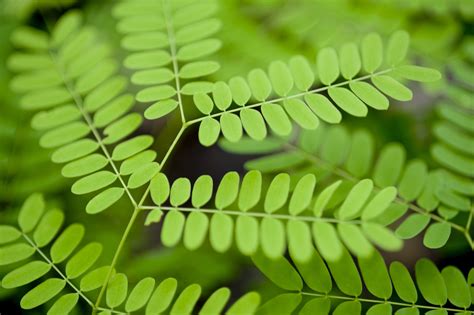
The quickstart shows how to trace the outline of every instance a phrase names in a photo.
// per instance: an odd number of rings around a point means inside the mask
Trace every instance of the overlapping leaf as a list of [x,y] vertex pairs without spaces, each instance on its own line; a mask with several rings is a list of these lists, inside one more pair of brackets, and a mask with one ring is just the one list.
[[[262,140],[267,136],[269,128],[275,135],[284,136],[291,134],[293,122],[305,129],[313,130],[317,128],[320,120],[333,124],[341,122],[341,110],[352,116],[362,117],[367,115],[369,107],[380,110],[386,110],[390,103],[385,95],[400,101],[409,101],[412,97],[411,90],[398,81],[398,77],[416,81],[436,81],[440,76],[438,72],[431,69],[402,64],[407,50],[400,47],[408,47],[408,35],[404,32],[396,32],[392,36],[384,56],[382,40],[378,34],[370,34],[364,38],[359,48],[355,43],[344,45],[338,53],[332,48],[325,48],[320,51],[316,59],[316,74],[313,70],[310,62],[301,56],[294,57],[287,63],[276,61],[270,64],[267,72],[261,69],[255,69],[249,72],[246,78],[235,77],[226,82],[215,82],[210,93],[199,93],[194,95],[194,104],[205,116],[194,121],[200,122],[199,141],[207,147],[216,142],[221,131],[224,137],[231,142],[239,141],[244,132],[256,140]],[[230,105],[237,104],[236,108]]]
[[38,111],[32,120],[32,127],[43,132],[39,144],[47,149],[54,149],[52,160],[56,163],[66,163],[62,170],[63,176],[76,179],[71,191],[76,194],[97,193],[87,206],[88,213],[97,213],[112,205],[126,193],[133,199],[129,191],[147,183],[158,169],[158,164],[153,162],[157,153],[147,149],[152,145],[153,139],[147,135],[131,137],[141,124],[142,120],[141,114],[129,112],[134,104],[132,95],[124,93],[128,79],[118,74],[118,65],[112,54],[112,47],[100,38],[96,29],[82,25],[80,12],[70,11],[59,20],[50,35],[41,31],[29,28],[21,28],[15,31],[12,37],[13,44],[20,49],[10,57],[9,64],[11,69],[19,73],[11,82],[12,89],[22,95],[20,103],[24,109]]
[[[210,176],[204,175],[198,178],[193,185],[187,178],[178,178],[171,185],[165,175],[160,173],[151,182],[151,196],[157,207],[148,207],[151,211],[148,215],[147,224],[161,220],[166,210],[161,235],[162,242],[167,246],[174,246],[182,240],[186,248],[193,250],[201,246],[208,235],[212,247],[219,252],[227,251],[234,243],[243,254],[252,255],[260,248],[267,257],[277,258],[283,255],[287,248],[301,261],[308,260],[314,242],[325,258],[334,261],[340,258],[346,245],[355,254],[362,257],[370,255],[374,248],[374,244],[386,250],[395,251],[401,249],[402,243],[392,232],[377,221],[387,210],[396,195],[396,188],[389,187],[377,193],[372,193],[373,182],[367,178],[349,189],[339,181],[324,189],[315,196],[316,177],[312,174],[307,174],[295,182],[291,182],[289,174],[284,173],[278,174],[271,181],[267,189],[263,192],[262,177],[260,171],[249,171],[241,180],[237,172],[229,172],[221,180],[214,196],[213,191],[213,182]],[[207,206],[214,199],[214,206]]]

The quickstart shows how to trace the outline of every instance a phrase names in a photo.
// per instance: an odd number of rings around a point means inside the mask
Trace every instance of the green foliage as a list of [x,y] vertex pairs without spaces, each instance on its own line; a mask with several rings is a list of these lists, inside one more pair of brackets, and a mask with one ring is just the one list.
[[[431,260],[423,258],[416,263],[414,281],[407,268],[401,263],[396,261],[387,266],[381,254],[376,251],[366,257],[359,257],[356,264],[346,250],[341,259],[335,262],[324,262],[321,256],[313,248],[310,260],[304,263],[294,259],[294,267],[284,256],[274,261],[259,253],[251,258],[263,274],[279,287],[284,290],[293,292],[279,295],[264,304],[260,309],[266,314],[276,313],[283,307],[288,308],[291,313],[303,302],[302,297],[306,297],[305,302],[301,309],[300,314],[309,314],[315,311],[319,314],[328,314],[333,307],[333,314],[361,314],[362,304],[369,304],[368,314],[406,314],[403,312],[413,312],[417,314],[421,311],[430,310],[445,314],[449,311],[458,314],[468,314],[472,304],[472,297],[469,290],[469,285],[464,275],[456,267],[447,266],[441,272]],[[364,287],[371,294],[370,298],[359,298]],[[334,284],[339,290],[340,294],[330,294]],[[444,307],[448,302],[455,306],[454,308]]]
[[[406,161],[406,151],[400,144],[394,143],[389,144],[380,149],[380,155],[375,152],[375,140],[367,130],[361,129],[351,133],[344,127],[334,126],[325,128],[321,126],[318,130],[302,132],[296,141],[290,141],[277,137],[267,139],[264,146],[257,147],[257,142],[247,137],[236,144],[221,140],[221,147],[230,152],[243,154],[260,153],[267,153],[268,155],[249,161],[245,164],[246,168],[268,173],[291,169],[315,173],[322,179],[335,177],[344,180],[351,187],[366,176],[373,179],[375,189],[382,192],[389,187],[397,187],[396,195],[383,219],[386,225],[391,224],[401,218],[402,222],[397,230],[397,235],[403,239],[409,239],[419,235],[430,223],[434,224],[426,230],[424,244],[430,248],[439,248],[444,246],[448,240],[452,229],[462,232],[471,247],[473,243],[468,233],[469,229],[450,222],[459,212],[469,217],[471,211],[469,198],[463,196],[443,197],[447,192],[442,186],[452,182],[464,192],[471,191],[471,182],[463,182],[441,170],[428,170],[426,163],[418,159]],[[350,211],[358,212],[353,202],[349,202]],[[408,210],[415,212],[406,219],[402,218]],[[374,205],[374,209],[382,210]],[[392,194],[389,190],[386,194]]]
[[[472,308],[474,269],[467,277],[454,265],[440,269],[428,258],[419,259],[414,268],[414,281],[408,268],[398,261],[387,265],[381,252],[400,252],[404,239],[412,239],[424,231],[423,244],[429,249],[446,248],[460,233],[472,249],[473,190],[472,111],[472,37],[457,44],[445,39],[456,34],[451,28],[441,35],[437,49],[428,59],[423,34],[428,26],[423,22],[418,31],[411,23],[411,14],[434,14],[444,21],[456,13],[469,20],[471,13],[469,4],[444,2],[434,11],[422,1],[378,4],[364,0],[355,8],[349,1],[297,0],[294,5],[278,7],[281,1],[236,1],[158,0],[125,0],[114,3],[85,5],[87,11],[69,10],[54,23],[45,15],[45,25],[19,26],[9,36],[15,48],[6,64],[14,74],[8,87],[17,94],[20,109],[32,114],[31,127],[21,126],[44,149],[37,159],[44,163],[45,151],[65,179],[72,179],[71,193],[87,197],[79,203],[96,230],[75,222],[74,212],[65,215],[59,208],[70,200],[45,201],[39,192],[27,197],[17,216],[17,225],[5,220],[0,227],[0,261],[3,289],[17,289],[20,308],[51,314],[73,314],[87,312],[94,314],[330,314],[342,315],[371,314],[469,314]],[[418,81],[432,94],[438,87],[444,98],[436,111],[440,121],[433,126],[432,161],[408,149],[411,141],[376,146],[376,132],[346,126],[389,119],[397,102],[413,101],[416,88],[410,81]],[[205,173],[194,179],[166,169],[179,142],[194,125],[198,142],[206,148],[217,143],[229,153],[255,155],[244,164],[249,172],[226,171],[219,181]],[[238,266],[240,259],[250,261],[284,292],[275,296],[269,285],[235,299],[228,288],[217,289],[226,279],[214,280],[225,271],[206,276],[218,263],[203,259],[206,247],[222,255],[225,264]],[[26,195],[37,187],[42,191],[55,189],[41,178],[36,185],[14,184],[11,159],[31,151],[12,152],[0,145],[1,170],[8,169],[6,184],[19,185],[0,198]],[[202,273],[200,285],[167,274],[172,268],[160,270],[160,280],[153,278],[160,267],[155,252],[167,257],[175,270],[194,262],[193,270],[180,270],[180,274]],[[117,19],[115,30],[121,37],[118,44],[93,9],[100,6]],[[136,233],[139,220],[152,231],[158,228],[161,243],[169,248],[148,252],[149,245],[157,242],[148,232]],[[119,240],[103,242],[100,233],[110,231],[117,220],[125,226]],[[289,34],[288,43],[283,43],[285,36],[264,39],[256,29],[263,27],[270,34]],[[15,109],[0,118],[13,126],[20,125]],[[240,291],[256,286],[252,279],[238,284]],[[439,84],[440,71],[420,65],[430,65],[450,75]],[[353,25],[348,39],[338,25]],[[0,133],[0,140],[12,140],[14,133]],[[39,149],[22,140],[21,145],[32,149],[34,157]],[[48,174],[56,168],[47,164],[43,171]],[[379,20],[373,20],[374,11],[381,10]],[[448,56],[445,67],[436,61]],[[193,155],[179,157],[192,163]],[[260,305],[262,297],[274,296]],[[410,51],[410,36],[416,49]]]
[[[155,284],[155,279],[148,277],[137,282],[129,292],[129,282],[125,274],[117,272],[109,266],[94,267],[101,256],[102,245],[96,242],[80,245],[84,235],[84,227],[79,224],[72,224],[62,230],[63,214],[58,209],[46,210],[42,195],[32,195],[25,202],[18,216],[18,227],[10,226],[1,226],[2,246],[0,250],[0,266],[16,263],[14,269],[4,276],[1,283],[4,288],[11,289],[35,283],[34,287],[23,296],[20,302],[22,309],[33,309],[54,299],[54,303],[49,308],[48,314],[62,314],[69,313],[81,299],[95,309],[91,296],[95,296],[104,283],[108,282],[106,293],[106,308],[96,308],[103,314],[128,314],[141,310],[146,314],[154,314],[169,310],[170,314],[192,314],[201,293],[201,287],[194,283],[179,291],[177,280],[171,277]],[[204,303],[200,309],[200,313],[221,313],[230,299],[230,289],[222,288],[215,291]],[[259,295],[251,292],[232,303],[226,314],[252,314],[260,303]],[[46,280],[40,280],[46,276]]]

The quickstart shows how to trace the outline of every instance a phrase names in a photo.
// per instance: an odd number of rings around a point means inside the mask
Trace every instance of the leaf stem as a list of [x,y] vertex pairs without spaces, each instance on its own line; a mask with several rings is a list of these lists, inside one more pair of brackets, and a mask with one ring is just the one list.
[[466,311],[465,309],[446,308],[442,307],[423,305],[414,304],[384,300],[369,299],[365,298],[353,297],[333,295],[324,294],[309,292],[300,291],[299,293],[303,295],[335,299],[353,301],[357,301],[376,304],[391,304],[391,305],[407,307],[422,309],[437,310],[444,310],[452,312],[459,313]]
[[253,104],[249,105],[242,106],[234,109],[200,117],[196,119],[188,121],[188,124],[194,124],[200,122],[208,117],[212,117],[212,118],[221,116],[226,113],[238,112],[244,109],[253,108],[261,106],[265,104],[276,103],[287,100],[302,97],[306,95],[323,92],[331,88],[343,86],[350,84],[352,82],[354,82],[366,80],[376,76],[382,75],[393,71],[393,68],[384,70],[368,75],[363,76],[355,79],[349,80],[332,85],[326,86],[303,92],[287,96],[274,99]]

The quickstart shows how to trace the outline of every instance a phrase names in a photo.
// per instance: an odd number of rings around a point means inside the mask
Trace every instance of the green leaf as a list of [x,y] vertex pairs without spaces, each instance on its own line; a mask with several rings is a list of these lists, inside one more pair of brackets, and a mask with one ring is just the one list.
[[158,174],[160,170],[160,165],[156,162],[152,162],[143,165],[134,172],[129,178],[127,185],[129,188],[134,189],[142,186],[150,182],[153,177],[157,174]]
[[294,216],[298,215],[306,209],[307,209],[312,199],[314,190],[316,185],[316,177],[312,174],[307,174],[300,179],[296,185],[289,203],[289,213]]
[[115,308],[122,304],[127,296],[128,286],[128,280],[125,274],[119,273],[112,277],[107,287],[106,296],[106,302],[109,307]]
[[438,222],[429,226],[424,236],[423,243],[427,248],[434,249],[440,248],[444,246],[447,242],[451,234],[451,225],[446,222]]
[[90,93],[84,98],[84,109],[88,111],[94,111],[98,109],[117,96],[125,89],[127,85],[127,81],[124,77],[120,76],[116,76],[109,79],[100,85]]
[[155,279],[148,277],[139,281],[130,293],[130,294],[125,305],[125,310],[128,312],[133,312],[138,310],[145,306],[149,299],[151,295],[155,285]]
[[187,315],[192,313],[193,309],[199,298],[201,294],[201,288],[198,284],[193,284],[186,287],[181,293],[176,300],[170,312],[170,315]]
[[339,260],[333,261],[326,261],[335,282],[338,288],[344,293],[351,296],[359,296],[362,292],[362,284],[359,273],[355,264],[352,258],[347,250],[343,247],[342,252]]
[[232,305],[227,312],[226,315],[231,315],[250,314],[254,314],[258,307],[260,303],[260,296],[258,293],[254,292],[249,292],[243,296]]
[[414,237],[423,231],[430,222],[430,217],[426,215],[422,214],[415,213],[410,215],[409,217],[404,220],[396,230],[396,235],[403,239],[410,239]]
[[361,313],[361,303],[358,301],[345,301],[347,302],[343,302],[336,307],[333,313],[333,315],[344,315],[348,314],[355,315],[360,315]]
[[364,103],[348,89],[340,87],[333,87],[328,90],[329,95],[336,104],[342,109],[351,115],[358,117],[362,117],[367,116],[368,110]]
[[75,142],[62,147],[54,151],[51,158],[53,162],[58,163],[65,163],[87,155],[97,150],[99,147],[98,143],[90,139],[82,139]]
[[98,171],[104,168],[108,163],[107,158],[101,154],[94,153],[90,155],[69,163],[62,168],[61,173],[64,177],[81,177]]
[[242,184],[239,195],[238,204],[240,211],[247,211],[254,207],[259,201],[261,195],[262,177],[261,172],[253,170],[255,171],[250,171],[246,174],[243,179]]
[[281,61],[273,61],[269,66],[269,75],[271,83],[277,95],[282,96],[286,96],[291,90],[293,86],[293,78],[291,74],[290,70],[286,64]]
[[413,95],[410,89],[405,86],[391,77],[386,75],[378,75],[371,78],[373,84],[385,94],[391,97],[396,100],[403,101],[408,101],[412,99]]
[[255,98],[255,99],[259,101],[264,101],[271,95],[272,87],[269,79],[264,71],[260,69],[255,69],[250,71],[247,78],[252,94]]
[[317,58],[317,65],[318,75],[321,81],[325,85],[331,85],[338,78],[339,74],[339,66],[338,59],[336,51],[332,48],[324,48],[319,51]]
[[176,279],[172,278],[167,278],[160,283],[153,293],[147,305],[145,314],[149,315],[159,313],[160,313],[166,310],[171,303],[177,288],[177,283]]
[[47,212],[42,218],[33,234],[33,238],[38,247],[43,247],[50,243],[55,236],[58,232],[61,227],[64,220],[64,215],[61,211],[57,210],[51,210]]
[[288,243],[289,251],[290,255],[294,261],[303,262],[307,262],[311,258],[311,254],[313,250],[313,246],[312,242],[311,233],[309,226],[304,222],[293,220],[289,220],[287,224],[287,231]]
[[53,263],[59,263],[65,260],[74,250],[78,246],[84,235],[85,230],[83,226],[79,224],[73,224],[68,226],[56,240],[51,248],[50,253]]
[[376,194],[372,199],[364,208],[362,215],[362,220],[370,220],[375,218],[382,214],[392,203],[395,199],[397,195],[397,189],[391,186],[383,189]]
[[221,81],[219,81],[214,84],[212,93],[215,105],[222,111],[224,111],[229,108],[232,102],[232,96],[230,87],[225,83]]
[[369,315],[391,315],[392,313],[392,306],[389,304],[377,304],[370,307],[366,314]]
[[194,250],[200,247],[204,241],[206,234],[208,230],[209,222],[208,218],[205,214],[198,212],[192,212],[187,218],[184,233],[184,238],[183,242],[185,247],[190,250]]
[[234,232],[233,225],[233,221],[231,217],[227,215],[220,213],[214,213],[211,219],[210,226],[210,237],[209,235],[211,246],[218,252],[224,252],[228,250],[232,244],[233,232]]
[[53,148],[61,146],[75,141],[80,139],[84,137],[90,133],[90,129],[85,123],[76,121],[63,126],[57,128],[47,132],[40,138],[40,145],[45,148]]
[[8,245],[0,248],[0,266],[6,265],[18,262],[30,257],[35,253],[35,249],[31,246],[27,244],[23,243],[15,243],[17,244]]
[[107,187],[113,183],[117,180],[117,176],[113,173],[109,171],[100,171],[82,178],[77,181],[72,185],[71,190],[74,194],[86,194]]
[[179,242],[181,238],[184,226],[185,218],[181,212],[174,210],[169,211],[165,218],[162,229],[161,234],[161,240],[163,244],[168,247],[174,246]]
[[403,241],[398,238],[391,230],[381,225],[372,223],[363,223],[362,227],[365,234],[371,241],[381,248],[387,251],[400,251],[403,247]]
[[49,278],[31,290],[21,299],[20,304],[23,309],[31,309],[43,304],[47,302],[62,291],[66,284],[66,280],[55,278]]
[[168,198],[170,193],[170,187],[169,182],[165,174],[161,173],[159,173],[151,180],[150,187],[150,194],[153,201],[156,205],[160,205],[165,202]]
[[[110,268],[109,266],[104,266],[95,269],[89,272],[81,278],[80,284],[80,288],[82,292],[87,292],[100,288],[105,282],[108,276],[108,275]],[[115,272],[113,269],[110,276],[114,276]]]
[[301,309],[299,314],[302,315],[328,315],[331,308],[331,300],[328,298],[313,298],[304,305]]
[[404,65],[396,68],[395,71],[396,74],[406,79],[414,81],[425,82],[431,82],[438,81],[441,77],[441,73],[434,69],[423,67],[412,65]]
[[159,86],[147,88],[142,90],[136,94],[136,100],[140,102],[151,102],[168,99],[176,95],[176,90],[172,87],[168,85],[161,85]]
[[289,116],[300,126],[304,129],[315,130],[319,125],[319,120],[316,115],[312,112],[304,102],[298,99],[288,99],[284,101],[284,107]]
[[140,127],[143,119],[140,114],[136,113],[132,113],[116,121],[107,127],[105,128],[103,132],[106,136],[103,140],[103,144],[112,144],[117,142],[125,138],[131,134]]
[[416,199],[421,193],[428,175],[427,165],[422,160],[412,160],[406,166],[403,174],[398,186],[399,195],[403,198],[408,201],[412,201]]
[[124,66],[130,69],[145,69],[163,66],[167,64],[171,61],[171,57],[168,51],[162,50],[156,50],[154,51],[149,51],[143,52],[133,53],[127,56],[124,61]]
[[2,287],[8,289],[19,287],[30,283],[42,277],[51,269],[50,265],[44,262],[40,261],[32,261],[18,268],[11,271],[3,277],[2,282]]
[[285,290],[289,290],[300,291],[303,287],[303,283],[301,278],[298,273],[288,261],[286,258],[282,257],[273,260],[264,256],[262,253],[258,253],[251,257],[253,262],[260,271],[268,278],[279,287]]
[[408,49],[409,43],[410,37],[409,39],[409,34],[405,31],[395,31],[391,36],[389,40],[386,52],[386,57],[388,65],[391,66],[397,65],[405,59]]
[[0,225],[0,244],[3,244],[11,242],[16,240],[21,236],[21,232],[14,227],[6,225]]
[[145,226],[148,226],[154,223],[162,222],[161,221],[163,215],[163,211],[160,209],[154,209],[150,211],[146,217],[145,224]]
[[236,76],[238,77],[234,77],[229,80],[229,85],[234,102],[238,105],[242,106],[246,104],[249,100],[251,96],[251,92],[250,88],[244,78],[240,77]]
[[278,220],[273,218],[265,217],[262,221],[260,227],[260,241],[263,252],[271,259],[275,259],[283,255],[285,251],[286,247],[285,230],[284,226],[282,222]]
[[42,111],[34,115],[31,121],[31,125],[34,129],[39,130],[48,130],[71,122],[80,118],[81,115],[77,106],[71,105],[65,105],[46,111]]
[[341,239],[349,250],[359,257],[367,257],[371,255],[374,250],[373,246],[371,244],[364,235],[361,230],[356,224],[341,223],[337,225],[339,235]]
[[390,274],[393,284],[398,296],[405,302],[414,303],[417,301],[418,296],[416,288],[408,270],[402,263],[396,261],[390,264]]
[[314,248],[312,248],[311,253],[310,259],[306,262],[301,262],[297,260],[293,260],[299,272],[303,278],[307,286],[316,292],[327,293],[331,292],[332,288],[332,279],[328,269],[322,258]]
[[139,85],[154,85],[166,83],[174,79],[174,73],[170,69],[164,68],[157,68],[159,69],[144,70],[138,71],[133,74],[131,78],[132,83]]
[[231,291],[227,288],[221,288],[212,293],[212,294],[207,300],[204,304],[199,313],[199,315],[206,315],[221,314],[226,304],[230,297]]
[[398,143],[394,143],[388,145],[384,147],[376,163],[373,176],[375,184],[380,187],[393,186],[397,184],[398,180],[401,176],[406,157],[406,153],[404,148]]
[[257,250],[259,242],[259,228],[258,221],[253,217],[244,216],[240,216],[237,218],[235,235],[236,239],[236,244],[241,253],[245,255],[253,255]]
[[213,182],[212,178],[208,175],[201,175],[195,182],[193,187],[192,194],[192,205],[196,208],[200,208],[209,202],[212,197],[213,189]]
[[195,62],[186,64],[181,68],[179,73],[179,77],[183,79],[192,79],[205,76],[212,74],[217,71],[220,67],[219,63],[212,61],[199,61]]
[[13,45],[18,46],[16,47],[21,47],[34,50],[44,50],[48,49],[49,45],[48,41],[48,36],[45,32],[37,30],[37,29],[25,26],[23,26],[16,29],[12,34],[10,39]]
[[339,187],[342,182],[341,180],[335,182],[327,187],[321,192],[319,193],[318,197],[317,197],[313,207],[313,212],[315,216],[320,217],[321,217],[327,205],[336,191]]
[[236,142],[240,140],[243,134],[242,126],[241,121],[237,115],[232,113],[224,113],[220,118],[220,123],[224,137],[231,142]]
[[348,157],[345,164],[345,168],[353,175],[358,178],[362,178],[368,175],[370,169],[372,169],[373,165],[374,145],[375,147],[373,136],[366,130],[358,130],[353,133],[352,138],[352,143]]
[[295,56],[290,59],[289,65],[292,75],[294,79],[294,83],[298,90],[303,91],[307,91],[313,85],[315,78],[311,66],[305,57],[301,56]]
[[266,213],[272,213],[276,211],[282,207],[286,202],[288,198],[290,189],[290,176],[285,173],[281,173],[274,177],[267,191],[264,204],[264,209]]
[[97,260],[101,254],[102,250],[102,245],[96,242],[92,242],[85,246],[80,250],[67,262],[66,267],[66,274],[69,279],[73,279],[78,277],[88,270]]
[[266,103],[261,106],[262,113],[265,120],[268,124],[271,130],[276,134],[280,136],[286,136],[290,134],[292,130],[292,125],[287,115],[281,106],[276,104],[270,104]]
[[41,109],[50,108],[64,103],[72,99],[70,92],[64,88],[55,87],[38,91],[34,91],[30,92],[22,97],[20,101],[20,105],[23,109],[28,110],[37,110]]
[[209,117],[207,117],[200,122],[198,137],[201,144],[207,147],[208,147],[214,144],[218,139],[220,132],[220,124],[216,119]]
[[113,122],[118,119],[129,111],[134,104],[134,97],[129,94],[125,94],[118,97],[113,100],[105,105],[96,112],[94,116],[94,126],[101,128],[105,127]]
[[307,94],[304,98],[306,103],[313,112],[320,118],[326,122],[333,124],[337,124],[341,121],[342,117],[340,113],[335,106],[331,103],[329,99],[323,95],[319,94]]
[[[181,61],[188,61],[197,59],[211,54],[217,51],[222,45],[221,41],[216,39],[208,39],[189,44],[182,47],[178,50],[177,55],[177,59]],[[174,17],[174,21],[176,24],[176,17]]]
[[447,289],[443,278],[441,274],[433,262],[425,258],[421,258],[423,259],[418,260],[415,266],[416,281],[419,289],[425,300],[429,302],[430,304],[442,306],[447,302]]
[[337,235],[335,228],[329,223],[320,221],[322,222],[314,222],[312,230],[314,240],[319,251],[326,261],[337,261],[341,256],[343,252],[343,247]]
[[389,100],[381,93],[378,90],[368,83],[358,81],[354,81],[349,83],[350,88],[357,97],[361,99],[364,103],[373,108],[379,110],[384,110],[388,109],[389,105]]
[[151,146],[154,140],[152,136],[146,135],[141,135],[121,143],[116,146],[113,151],[112,155],[112,159],[116,161],[121,161],[133,156],[143,151]]
[[259,140],[263,140],[267,135],[267,131],[266,127],[265,122],[261,114],[256,110],[246,108],[240,111],[240,116],[243,127],[245,131],[252,139]]
[[209,115],[212,111],[214,104],[212,100],[207,94],[199,93],[193,95],[193,101],[196,106],[200,112],[206,115]]
[[62,296],[57,300],[49,310],[47,314],[48,315],[57,315],[68,314],[71,312],[78,302],[79,298],[79,294],[77,293],[70,293]]
[[340,65],[341,73],[344,78],[349,80],[355,77],[359,72],[361,68],[361,58],[359,54],[358,47],[353,43],[349,43],[342,46],[339,52]]
[[171,187],[170,198],[170,202],[172,206],[177,207],[187,202],[189,199],[191,195],[191,184],[188,178],[180,177],[174,181]]
[[364,37],[361,44],[362,60],[363,65],[366,72],[371,73],[375,71],[381,66],[383,59],[383,46],[381,37],[375,33],[370,33]]
[[45,206],[44,200],[42,195],[38,194],[33,194],[28,197],[22,206],[20,212],[18,216],[18,223],[22,231],[25,233],[31,232],[35,227],[43,214]]
[[118,187],[113,187],[105,190],[100,193],[89,201],[86,207],[86,212],[90,214],[94,214],[99,213],[105,210],[110,207],[114,204],[124,195],[125,189]]
[[240,180],[238,172],[227,172],[222,179],[216,192],[215,203],[216,207],[221,210],[229,206],[236,200],[239,190],[239,182]]
[[374,186],[372,180],[368,179],[365,179],[358,182],[351,190],[344,201],[339,210],[339,217],[343,220],[348,220],[357,217],[362,208],[366,203],[372,192]]
[[290,314],[297,308],[300,303],[302,299],[301,294],[295,293],[284,293],[277,296],[268,301],[258,309],[258,313],[256,314],[263,315],[269,315],[278,313],[285,314]]
[[443,269],[441,273],[445,283],[447,291],[449,301],[455,306],[464,308],[468,309],[472,302],[472,298],[469,289],[469,287],[461,271],[455,267],[449,266]]
[[388,300],[392,294],[392,285],[388,271],[384,260],[380,253],[374,250],[371,255],[367,257],[359,257],[358,259],[359,265],[364,282],[369,292],[375,296],[384,300]]

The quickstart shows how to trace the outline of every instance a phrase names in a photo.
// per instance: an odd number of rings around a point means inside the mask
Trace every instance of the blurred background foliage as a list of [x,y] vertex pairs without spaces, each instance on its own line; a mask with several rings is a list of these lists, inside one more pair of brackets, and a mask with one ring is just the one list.
[[[277,59],[288,60],[291,55],[302,54],[313,60],[318,50],[326,46],[340,47],[346,41],[356,41],[369,32],[374,31],[386,36],[399,29],[406,29],[412,37],[411,58],[419,64],[436,68],[444,74],[441,83],[417,87],[414,100],[404,105],[396,104],[386,112],[377,113],[372,110],[365,119],[347,118],[343,124],[350,130],[360,127],[368,128],[376,137],[379,146],[392,141],[400,142],[406,147],[409,157],[419,157],[435,165],[428,152],[434,140],[430,130],[436,118],[435,105],[448,99],[472,106],[474,82],[474,1],[469,0],[220,0],[219,16],[223,24],[218,36],[224,44],[216,57],[222,68],[210,80],[225,80],[234,75],[244,75],[251,69],[257,67],[266,68],[269,62]],[[61,14],[71,8],[79,8],[84,12],[87,22],[97,26],[108,40],[116,44],[117,56],[123,56],[111,12],[114,0],[0,0],[0,58],[2,62],[0,66],[0,222],[14,221],[17,207],[29,193],[38,191],[46,194],[50,201],[50,206],[64,209],[69,222],[81,221],[90,232],[87,237],[103,242],[105,246],[105,257],[111,256],[130,215],[129,204],[116,204],[113,210],[99,216],[88,216],[84,211],[85,201],[69,193],[69,182],[60,176],[60,168],[49,160],[49,152],[39,147],[36,133],[29,127],[30,115],[18,107],[15,97],[8,88],[11,75],[5,68],[12,48],[8,40],[13,29],[22,24],[39,26],[54,22]],[[264,298],[274,293],[275,288],[266,284],[247,260],[236,253],[218,254],[207,248],[192,252],[183,248],[163,249],[159,241],[159,227],[149,228],[137,223],[119,265],[130,277],[130,281],[151,275],[160,279],[171,276],[178,278],[183,285],[198,281],[206,291],[222,285],[230,286],[237,294],[256,288],[262,291]],[[197,142],[196,130],[191,130],[181,143],[166,171],[170,177],[187,176],[192,180],[205,172],[218,179],[229,170],[243,170],[244,161],[255,156],[234,156],[216,147],[205,149]],[[395,254],[397,258],[411,266],[420,256],[427,256],[437,261],[439,267],[449,264],[455,264],[465,271],[470,267],[469,256],[471,252],[461,238],[458,243],[455,238],[442,250],[428,252],[416,238],[407,243],[403,252]],[[179,116],[167,120],[145,124],[144,128],[156,137],[155,149],[163,155],[180,127]],[[21,314],[15,290],[6,291],[0,288],[0,312],[8,314]]]

